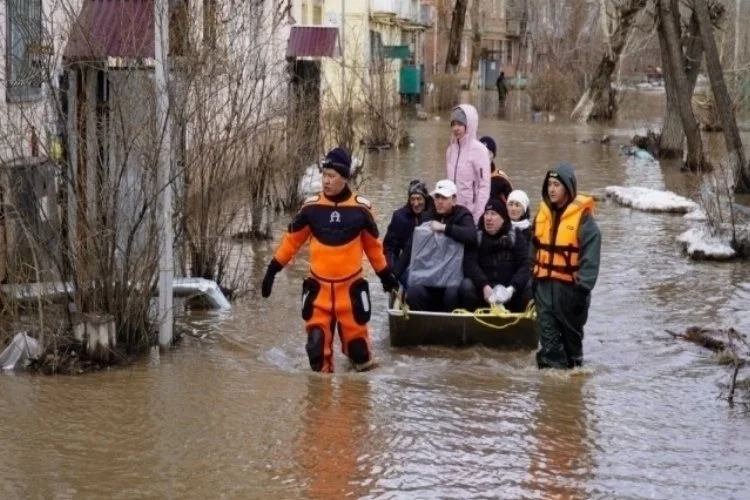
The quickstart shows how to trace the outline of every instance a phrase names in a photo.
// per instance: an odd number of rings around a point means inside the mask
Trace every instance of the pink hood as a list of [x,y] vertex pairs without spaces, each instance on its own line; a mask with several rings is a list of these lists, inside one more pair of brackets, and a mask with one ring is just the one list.
[[476,224],[484,211],[485,206],[490,194],[490,177],[491,169],[489,156],[487,148],[477,139],[478,122],[479,120],[477,111],[472,105],[462,104],[457,107],[463,111],[467,119],[467,133],[459,142],[451,135],[451,142],[446,153],[446,176],[457,185],[457,202],[470,210]]

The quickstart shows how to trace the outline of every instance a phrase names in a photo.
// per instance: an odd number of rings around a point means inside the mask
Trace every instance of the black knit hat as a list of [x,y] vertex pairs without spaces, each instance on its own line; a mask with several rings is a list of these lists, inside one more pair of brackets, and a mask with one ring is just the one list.
[[336,147],[327,153],[321,165],[322,168],[329,168],[334,170],[342,176],[349,179],[351,172],[351,160],[349,154],[342,147]]
[[506,204],[498,198],[490,198],[486,204],[485,211],[491,210],[497,213],[502,217],[504,221],[510,220]]
[[416,194],[422,196],[426,201],[429,197],[429,193],[426,186],[422,181],[418,180],[412,180],[409,184],[408,192],[409,196]]
[[484,136],[479,139],[480,142],[484,144],[487,149],[492,152],[493,156],[497,156],[497,148],[496,143],[492,137],[488,136]]

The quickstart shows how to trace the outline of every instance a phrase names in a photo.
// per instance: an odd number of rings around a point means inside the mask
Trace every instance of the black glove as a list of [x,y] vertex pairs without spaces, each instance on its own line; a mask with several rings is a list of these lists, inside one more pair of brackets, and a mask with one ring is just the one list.
[[267,270],[262,282],[261,289],[261,294],[263,298],[268,298],[271,294],[274,281],[275,275],[283,269],[283,267],[276,259],[272,259],[268,266]]
[[576,286],[574,290],[574,300],[571,308],[571,312],[576,316],[581,315],[587,307],[588,299],[591,292],[581,286]]
[[385,292],[398,291],[400,286],[400,284],[396,276],[388,266],[387,268],[377,274],[380,280],[382,285]]

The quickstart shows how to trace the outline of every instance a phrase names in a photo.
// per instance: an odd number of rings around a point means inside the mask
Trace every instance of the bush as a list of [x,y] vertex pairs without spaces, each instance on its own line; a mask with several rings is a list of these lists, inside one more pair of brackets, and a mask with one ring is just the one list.
[[556,69],[551,69],[537,75],[532,81],[528,87],[528,92],[531,99],[532,109],[536,111],[558,112],[574,103],[577,95],[577,85],[572,75],[564,73]]
[[446,74],[435,74],[432,81],[434,85],[432,99],[432,105],[434,111],[450,109],[458,103],[460,92],[460,79],[458,75]]

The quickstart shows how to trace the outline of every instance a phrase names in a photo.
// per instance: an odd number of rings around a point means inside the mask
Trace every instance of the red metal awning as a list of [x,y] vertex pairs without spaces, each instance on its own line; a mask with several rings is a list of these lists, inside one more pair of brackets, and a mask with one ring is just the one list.
[[286,52],[286,58],[307,57],[319,58],[322,57],[338,57],[340,53],[338,39],[338,28],[334,27],[320,26],[293,26],[291,30]]
[[64,56],[69,59],[95,59],[109,57],[140,58],[154,57],[154,47],[153,0],[86,0],[76,22],[72,26],[71,33]]
[[[65,59],[97,59],[112,57],[144,59],[154,57],[154,0],[84,0],[81,11],[71,29],[70,37],[65,50]],[[182,7],[186,0],[169,0],[170,18],[174,23],[175,10]]]

